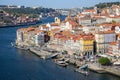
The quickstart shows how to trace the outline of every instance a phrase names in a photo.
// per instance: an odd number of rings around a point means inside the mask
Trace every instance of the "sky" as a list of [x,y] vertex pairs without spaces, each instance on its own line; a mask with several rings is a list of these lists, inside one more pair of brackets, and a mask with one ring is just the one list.
[[87,7],[94,6],[96,4],[104,2],[114,2],[119,1],[120,3],[120,0],[0,0],[0,5],[18,5],[19,6],[23,5],[27,7],[39,7],[40,6],[48,8],[78,8]]

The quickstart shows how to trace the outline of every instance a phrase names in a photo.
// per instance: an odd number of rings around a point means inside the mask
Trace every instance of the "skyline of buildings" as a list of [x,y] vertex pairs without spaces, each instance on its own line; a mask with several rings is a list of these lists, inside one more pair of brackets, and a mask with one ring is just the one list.
[[[41,42],[42,44],[44,39],[42,35],[42,37],[40,41],[35,38],[35,36],[31,36],[30,38],[31,33],[40,37],[41,37],[41,32],[44,33],[44,31],[47,32],[50,37],[50,40],[55,44],[63,46],[59,49],[67,50],[69,54],[72,54],[78,51],[77,55],[90,55],[94,54],[99,53],[103,54],[109,52],[107,51],[108,45],[112,42],[116,42],[120,40],[118,40],[118,36],[120,33],[120,12],[120,6],[116,5],[114,5],[109,8],[102,9],[101,13],[98,13],[96,8],[88,10],[84,10],[83,12],[79,13],[75,16],[73,18],[70,14],[62,21],[58,19],[60,18],[55,18],[55,23],[48,24],[44,25],[41,25],[37,28],[32,27],[20,29],[16,32],[18,33],[17,40],[16,40],[18,45],[23,46],[27,46],[23,43],[25,42],[26,43],[27,41],[27,45],[31,45],[31,43],[35,46],[41,46]],[[37,31],[40,34],[36,34]],[[27,38],[25,37],[27,34]],[[120,53],[115,53],[118,54]],[[120,44],[119,42],[118,44]],[[116,46],[118,46],[117,44]]]

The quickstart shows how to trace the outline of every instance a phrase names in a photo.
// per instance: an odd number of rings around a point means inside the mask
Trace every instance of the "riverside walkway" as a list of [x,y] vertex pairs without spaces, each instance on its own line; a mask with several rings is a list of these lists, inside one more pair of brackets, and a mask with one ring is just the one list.
[[91,70],[95,71],[99,73],[107,73],[114,74],[115,75],[120,76],[120,67],[118,66],[101,66],[96,63],[89,63],[88,69],[89,68]]
[[40,49],[39,50],[35,48],[30,48],[30,51],[34,53],[44,59],[45,59],[49,56],[52,54],[48,52]]

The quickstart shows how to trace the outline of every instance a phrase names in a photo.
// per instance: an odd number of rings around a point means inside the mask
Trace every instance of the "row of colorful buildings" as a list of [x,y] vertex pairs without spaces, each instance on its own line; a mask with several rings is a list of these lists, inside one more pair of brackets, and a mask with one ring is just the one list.
[[[120,47],[120,6],[114,5],[110,8],[106,8],[102,10],[101,9],[101,13],[98,13],[96,8],[90,10],[86,10],[73,17],[70,15],[67,16],[64,21],[62,21],[57,17],[55,17],[55,22],[50,24],[49,23],[45,25],[41,25],[38,27],[37,28],[33,27],[18,29],[17,32],[17,36],[16,43],[19,45],[40,46],[47,42],[51,43],[53,46],[53,47],[57,49],[58,48],[61,50],[67,50],[69,54],[86,55],[91,55],[99,53],[104,54],[102,53],[106,53],[120,55],[119,51]],[[111,12],[109,11],[114,10]],[[55,46],[56,44],[57,46],[57,47]]]

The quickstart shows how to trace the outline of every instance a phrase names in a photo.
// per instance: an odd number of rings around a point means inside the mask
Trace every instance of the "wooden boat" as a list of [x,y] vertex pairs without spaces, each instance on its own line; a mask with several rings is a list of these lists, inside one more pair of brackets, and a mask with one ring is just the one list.
[[88,75],[89,74],[88,71],[83,70],[79,68],[74,71],[76,71],[82,73],[80,74]]
[[64,67],[68,66],[68,63],[67,63],[63,61],[56,61],[55,63],[59,65]]

